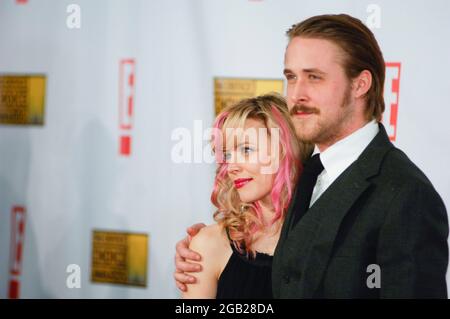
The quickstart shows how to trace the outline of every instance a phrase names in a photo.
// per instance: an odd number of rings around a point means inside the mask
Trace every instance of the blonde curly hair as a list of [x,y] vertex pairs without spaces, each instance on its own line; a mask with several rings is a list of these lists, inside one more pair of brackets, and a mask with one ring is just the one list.
[[221,143],[227,129],[243,128],[247,119],[252,119],[260,121],[266,126],[269,135],[272,128],[279,129],[279,166],[275,174],[273,187],[271,193],[272,202],[275,213],[269,226],[284,219],[285,214],[293,194],[297,178],[302,169],[300,156],[305,157],[310,155],[311,145],[299,142],[295,134],[295,129],[291,121],[285,100],[281,95],[274,93],[242,100],[226,108],[218,115],[214,124],[215,134],[213,132],[212,147],[215,152],[218,163],[213,191],[211,197],[211,201],[218,208],[214,214],[214,220],[226,229],[233,244],[238,250],[254,256],[256,252],[253,248],[254,234],[268,225],[264,224],[261,211],[261,205],[257,202],[242,202],[227,172],[227,162],[220,160],[222,148]]

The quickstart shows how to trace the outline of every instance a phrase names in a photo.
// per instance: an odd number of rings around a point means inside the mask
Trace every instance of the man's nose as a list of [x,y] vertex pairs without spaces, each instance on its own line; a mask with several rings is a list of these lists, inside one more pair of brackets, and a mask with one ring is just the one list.
[[309,100],[307,92],[307,89],[304,83],[300,78],[298,81],[289,88],[288,97],[291,101],[293,105],[303,104],[307,102]]

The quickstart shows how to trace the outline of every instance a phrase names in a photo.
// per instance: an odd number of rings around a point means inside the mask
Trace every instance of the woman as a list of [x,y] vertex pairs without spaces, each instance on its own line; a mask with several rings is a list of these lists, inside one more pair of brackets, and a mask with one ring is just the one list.
[[192,239],[189,248],[197,252],[203,257],[200,263],[203,271],[196,273],[197,283],[188,285],[187,291],[183,293],[183,298],[272,298],[271,287],[271,270],[272,258],[279,236],[288,205],[294,192],[294,187],[298,174],[301,169],[300,156],[301,152],[285,101],[280,95],[271,94],[243,100],[221,112],[215,122],[212,143],[218,162],[214,188],[211,198],[213,203],[217,208],[214,217],[216,224],[205,227]]

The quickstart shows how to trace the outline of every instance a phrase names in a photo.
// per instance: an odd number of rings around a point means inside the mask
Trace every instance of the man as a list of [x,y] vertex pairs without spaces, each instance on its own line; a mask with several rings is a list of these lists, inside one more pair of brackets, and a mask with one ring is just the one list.
[[[392,145],[381,122],[381,117],[384,110],[383,90],[386,65],[373,33],[359,20],[345,14],[315,16],[295,25],[288,32],[289,42],[285,55],[285,74],[287,81],[287,100],[298,138],[315,144],[314,156],[305,163],[305,169],[298,182],[296,194],[288,211],[274,256],[272,274],[273,295],[277,298],[448,298],[445,278],[448,261],[448,220],[444,204],[428,179],[408,158],[404,153]],[[183,272],[196,272],[195,265],[186,261],[197,255],[188,249],[189,239],[178,242],[176,260],[177,270],[174,276],[180,289],[185,289],[184,283],[194,282]],[[190,230],[191,237],[199,230],[197,225]]]

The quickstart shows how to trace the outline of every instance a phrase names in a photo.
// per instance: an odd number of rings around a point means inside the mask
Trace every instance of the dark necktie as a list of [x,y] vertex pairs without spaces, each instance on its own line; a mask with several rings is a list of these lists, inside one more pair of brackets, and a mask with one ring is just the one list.
[[297,198],[293,212],[294,214],[294,219],[292,225],[293,226],[297,225],[296,224],[307,211],[309,208],[313,190],[317,180],[318,175],[322,172],[324,168],[320,159],[319,154],[315,154],[305,163],[303,171],[299,178],[297,194]]

